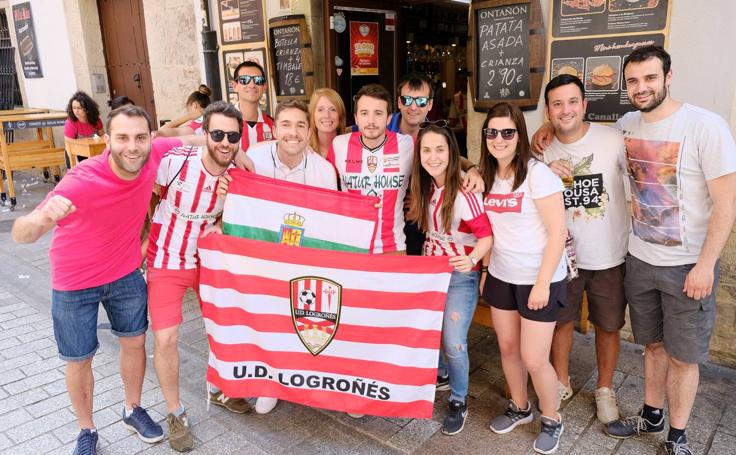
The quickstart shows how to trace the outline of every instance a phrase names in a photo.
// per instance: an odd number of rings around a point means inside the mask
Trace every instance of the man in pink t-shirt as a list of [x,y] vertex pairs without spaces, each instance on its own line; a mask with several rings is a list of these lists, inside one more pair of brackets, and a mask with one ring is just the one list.
[[182,139],[151,139],[151,119],[145,111],[135,106],[125,106],[111,112],[107,120],[105,137],[107,148],[103,154],[85,161],[72,169],[38,207],[29,214],[16,220],[12,231],[13,239],[20,243],[32,243],[56,226],[49,250],[52,282],[52,311],[55,337],[61,359],[66,361],[66,380],[68,392],[81,428],[77,441],[77,452],[96,453],[97,433],[92,419],[93,391],[92,359],[99,345],[96,332],[99,303],[103,305],[110,321],[112,333],[119,337],[121,374],[125,391],[124,425],[147,443],[157,442],[163,438],[163,431],[139,405],[146,361],[144,344],[147,327],[147,295],[146,284],[138,268],[141,262],[140,235],[158,166],[165,152],[183,143]]

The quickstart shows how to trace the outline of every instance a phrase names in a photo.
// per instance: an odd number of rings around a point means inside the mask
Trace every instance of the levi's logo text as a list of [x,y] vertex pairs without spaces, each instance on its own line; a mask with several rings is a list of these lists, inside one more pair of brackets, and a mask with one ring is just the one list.
[[522,209],[522,204],[524,193],[522,192],[513,192],[515,193],[503,194],[488,194],[486,197],[484,202],[485,210],[500,213],[512,212],[513,213],[521,213]]

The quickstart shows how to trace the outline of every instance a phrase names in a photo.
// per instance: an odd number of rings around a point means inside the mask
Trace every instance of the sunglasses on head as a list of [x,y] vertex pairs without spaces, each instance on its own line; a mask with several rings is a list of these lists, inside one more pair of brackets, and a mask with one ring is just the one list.
[[500,132],[501,137],[505,140],[509,140],[513,139],[517,130],[512,128],[508,128],[499,130],[494,128],[484,128],[483,133],[487,139],[496,139]]
[[241,132],[226,132],[218,129],[216,130],[209,131],[209,134],[213,141],[220,143],[226,136],[229,143],[234,144],[239,142],[242,136]]
[[252,80],[257,86],[261,86],[265,84],[265,77],[263,76],[258,76],[242,75],[236,78],[236,79],[239,83],[243,85],[248,85]]
[[402,104],[407,107],[414,103],[415,103],[417,107],[421,108],[428,106],[429,98],[425,96],[415,97],[410,96],[406,95],[399,96]]
[[442,119],[434,121],[425,121],[419,124],[419,128],[422,129],[426,128],[430,126],[435,126],[439,128],[446,128],[450,125],[449,124],[446,120]]

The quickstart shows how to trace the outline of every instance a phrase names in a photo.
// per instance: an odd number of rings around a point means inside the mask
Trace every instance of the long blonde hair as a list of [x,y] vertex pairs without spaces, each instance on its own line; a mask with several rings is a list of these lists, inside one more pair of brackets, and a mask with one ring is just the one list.
[[337,135],[342,134],[346,128],[346,111],[345,106],[340,96],[335,90],[328,88],[319,88],[314,91],[310,99],[309,105],[310,127],[311,133],[310,142],[310,146],[315,152],[319,153],[319,141],[315,118],[316,107],[318,102],[321,97],[325,97],[336,107],[338,115],[338,122]]

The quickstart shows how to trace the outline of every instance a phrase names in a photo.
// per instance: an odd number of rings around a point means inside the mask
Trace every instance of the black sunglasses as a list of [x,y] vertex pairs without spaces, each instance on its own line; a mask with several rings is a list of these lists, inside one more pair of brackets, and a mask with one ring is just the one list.
[[227,132],[217,129],[219,130],[214,130],[208,132],[213,141],[220,143],[226,136],[229,143],[234,144],[239,142],[242,136],[241,132]]
[[414,97],[406,95],[399,96],[399,97],[403,105],[408,107],[414,102],[418,108],[422,108],[428,106],[429,98],[424,96]]
[[494,128],[484,128],[483,133],[487,139],[492,139],[490,140],[496,139],[500,132],[501,137],[505,140],[509,140],[513,139],[517,130],[512,128],[508,128],[499,130]]
[[248,85],[252,80],[257,86],[261,86],[265,84],[265,77],[263,76],[258,76],[242,75],[236,78],[236,79],[239,83],[243,85]]
[[449,123],[446,120],[442,119],[438,119],[440,120],[432,121],[425,121],[419,124],[419,128],[422,129],[426,128],[430,126],[435,126],[439,128],[445,128],[449,127]]

